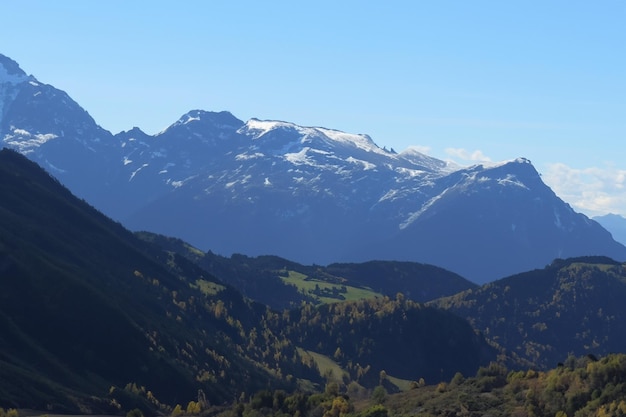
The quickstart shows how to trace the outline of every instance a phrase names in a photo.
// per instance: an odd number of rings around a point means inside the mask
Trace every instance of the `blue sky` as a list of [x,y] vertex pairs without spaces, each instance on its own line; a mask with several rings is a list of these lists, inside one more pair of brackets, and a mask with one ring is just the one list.
[[114,133],[137,126],[150,133],[161,131],[189,109],[227,110],[243,120],[254,118],[284,120],[307,126],[321,126],[370,135],[377,144],[400,151],[412,145],[433,156],[467,165],[483,161],[502,161],[522,156],[531,160],[547,184],[578,211],[593,215],[611,212],[626,214],[626,1],[406,1],[372,2],[354,1],[151,1],[1,1],[0,52],[17,61],[26,72],[69,93],[100,125]]

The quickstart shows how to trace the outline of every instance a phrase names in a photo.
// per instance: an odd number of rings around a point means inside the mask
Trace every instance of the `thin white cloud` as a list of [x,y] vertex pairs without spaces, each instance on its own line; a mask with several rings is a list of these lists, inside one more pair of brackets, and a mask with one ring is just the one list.
[[490,162],[493,161],[480,150],[469,151],[465,149],[461,148],[446,148],[445,153],[454,159],[464,162],[470,161],[471,162]]
[[562,163],[547,164],[547,169],[542,176],[544,182],[554,190],[556,194],[571,205],[575,210],[591,216],[601,215],[611,213],[626,215],[626,170],[617,168],[611,165],[607,165],[603,167],[592,167],[580,169],[574,168]]

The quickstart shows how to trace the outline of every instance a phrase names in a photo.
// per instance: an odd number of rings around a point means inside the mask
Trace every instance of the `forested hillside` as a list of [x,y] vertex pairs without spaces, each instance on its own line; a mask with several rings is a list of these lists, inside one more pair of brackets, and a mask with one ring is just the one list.
[[[72,195],[45,172],[18,154],[5,150],[0,154],[0,277],[0,399],[4,405],[16,404],[33,408],[62,410],[109,409],[114,398],[106,398],[111,386],[122,388],[131,383],[147,387],[155,398],[166,403],[187,398],[195,398],[198,388],[204,389],[210,401],[223,401],[243,389],[253,389],[269,383],[289,386],[270,369],[295,367],[289,361],[265,360],[265,368],[257,362],[267,346],[254,346],[244,352],[237,347],[264,314],[265,307],[246,302],[237,292],[221,284],[189,262],[151,249],[127,231]],[[233,306],[239,329],[228,323],[219,314],[221,305]]]
[[481,365],[496,357],[497,352],[491,348],[458,316],[412,302],[399,293],[396,299],[383,298],[328,304],[315,308],[308,306],[284,314],[276,332],[284,334],[304,348],[332,357],[346,371],[345,382],[356,381],[367,387],[374,387],[379,383],[380,372],[408,381],[423,379],[431,384],[450,378],[457,372],[472,374]]
[[494,363],[480,368],[475,375],[465,376],[459,373],[449,380],[426,386],[415,382],[407,392],[389,395],[381,385],[365,396],[355,390],[342,392],[333,384],[327,385],[325,392],[312,395],[299,394],[288,395],[283,391],[261,391],[245,402],[241,402],[217,415],[221,417],[248,416],[314,416],[318,415],[344,417],[448,416],[463,417],[491,416],[496,417],[605,417],[626,415],[626,355],[616,354],[599,359],[587,357],[570,357],[562,364],[545,372],[538,372],[532,369],[510,370]]
[[[170,413],[177,404],[206,407],[210,404],[222,404],[266,388],[292,390],[319,390],[331,379],[343,388],[353,382],[366,389],[378,385],[381,372],[408,379],[449,375],[464,366],[470,371],[495,357],[466,322],[453,315],[401,299],[380,298],[317,308],[309,304],[293,311],[279,311],[249,300],[186,258],[143,241],[74,196],[39,167],[14,151],[0,151],[0,284],[0,406],[80,413],[121,413],[136,407],[151,413]],[[396,380],[389,389],[403,383]],[[400,363],[413,363],[403,368]]]
[[545,268],[505,278],[476,289],[465,291],[454,296],[435,301],[431,305],[446,309],[468,319],[477,330],[506,349],[508,355],[520,359],[533,366],[549,368],[564,360],[568,354],[581,355],[587,354],[604,355],[609,353],[626,351],[626,266],[606,257],[583,257],[555,261]]
[[323,303],[372,298],[383,295],[393,298],[400,292],[413,301],[424,302],[450,295],[478,286],[456,274],[439,267],[414,262],[372,261],[361,263],[332,264],[327,266],[313,265],[304,265],[275,256],[265,256],[251,257],[239,254],[226,257],[209,252],[205,253],[182,240],[146,232],[138,232],[139,237],[164,249],[184,256],[221,280],[232,285],[248,297],[277,309],[298,307],[304,303],[318,305]]

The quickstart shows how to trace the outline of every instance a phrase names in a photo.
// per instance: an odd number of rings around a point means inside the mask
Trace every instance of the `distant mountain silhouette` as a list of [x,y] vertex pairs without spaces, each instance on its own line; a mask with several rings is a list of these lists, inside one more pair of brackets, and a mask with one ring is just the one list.
[[616,241],[622,244],[626,244],[626,219],[622,216],[615,214],[607,214],[603,216],[596,216],[592,218],[596,221],[601,225],[608,230]]

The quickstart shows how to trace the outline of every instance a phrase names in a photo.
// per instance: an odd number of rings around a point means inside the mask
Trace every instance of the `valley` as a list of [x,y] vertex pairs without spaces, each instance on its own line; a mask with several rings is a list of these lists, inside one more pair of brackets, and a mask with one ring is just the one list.
[[575,211],[546,186],[528,158],[462,168],[409,149],[399,153],[378,147],[369,136],[278,121],[240,120],[228,112],[190,111],[156,136],[135,129],[114,134],[100,127],[69,95],[26,74],[15,62],[0,54],[0,313],[0,417],[37,415],[216,416],[384,417],[417,415],[582,417],[626,414],[626,306],[626,248],[597,222]]

